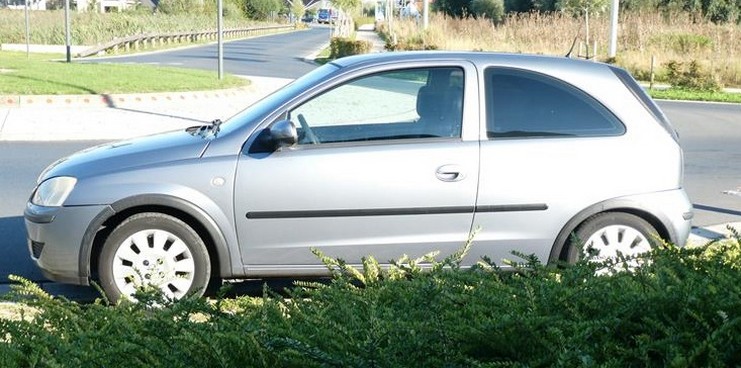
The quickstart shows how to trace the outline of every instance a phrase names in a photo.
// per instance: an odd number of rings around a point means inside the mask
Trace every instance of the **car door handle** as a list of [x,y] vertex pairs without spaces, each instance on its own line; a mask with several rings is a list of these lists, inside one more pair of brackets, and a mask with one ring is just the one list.
[[465,179],[465,174],[462,167],[459,165],[444,165],[440,167],[436,170],[436,176],[439,180],[449,182],[461,181],[461,180]]

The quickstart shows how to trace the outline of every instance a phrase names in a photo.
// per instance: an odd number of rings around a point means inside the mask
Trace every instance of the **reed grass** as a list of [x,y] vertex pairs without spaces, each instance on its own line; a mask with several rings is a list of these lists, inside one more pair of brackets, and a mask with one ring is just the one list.
[[[655,57],[655,74],[658,81],[665,80],[666,68],[662,65],[672,60],[683,63],[695,61],[727,87],[741,87],[741,32],[741,26],[734,24],[715,24],[711,22],[692,18],[690,14],[679,12],[667,14],[658,12],[626,12],[620,17],[616,60],[610,60],[627,69],[639,79],[649,80],[651,68],[651,58]],[[585,41],[584,20],[562,13],[530,13],[518,14],[510,13],[502,25],[496,25],[486,19],[459,19],[437,14],[431,15],[429,28],[425,31],[414,21],[395,21],[391,30],[386,24],[379,27],[389,39],[410,40],[434,48],[448,50],[475,50],[556,55],[566,55],[576,37],[581,42]],[[590,40],[597,43],[597,60],[607,61],[609,30],[609,17],[605,15],[590,18]],[[580,54],[584,56],[585,52],[583,47]]]

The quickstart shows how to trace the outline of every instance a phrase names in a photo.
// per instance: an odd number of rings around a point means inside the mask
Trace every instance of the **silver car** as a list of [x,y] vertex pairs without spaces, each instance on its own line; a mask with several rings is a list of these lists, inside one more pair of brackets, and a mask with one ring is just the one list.
[[683,188],[683,156],[674,129],[660,110],[626,71],[606,64],[553,57],[483,53],[420,52],[365,55],[340,59],[318,68],[226,121],[95,147],[55,162],[42,173],[25,211],[31,257],[49,279],[86,285],[97,279],[112,300],[133,294],[138,285],[154,285],[175,299],[189,293],[201,293],[212,279],[322,276],[327,270],[310,251],[311,246],[356,265],[368,254],[382,261],[440,251],[442,257],[459,249],[473,229],[481,228],[464,263],[472,264],[485,255],[498,262],[515,250],[549,261],[575,261],[583,254],[604,257],[645,252],[658,237],[682,246],[688,237],[693,210]]

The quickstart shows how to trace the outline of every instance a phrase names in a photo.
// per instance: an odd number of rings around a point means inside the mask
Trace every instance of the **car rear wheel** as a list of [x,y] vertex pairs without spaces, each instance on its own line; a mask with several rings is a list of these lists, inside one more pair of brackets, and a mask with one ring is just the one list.
[[620,212],[605,212],[590,217],[577,228],[571,240],[569,252],[567,260],[572,263],[577,261],[583,255],[591,260],[598,261],[617,258],[618,252],[627,258],[633,257],[650,251],[653,246],[653,242],[658,232],[651,224],[639,217],[631,214]]
[[178,299],[189,294],[202,295],[209,281],[211,269],[209,256],[203,240],[199,236],[188,224],[175,217],[159,213],[142,213],[131,216],[115,228],[105,242],[100,256],[99,269],[100,282],[110,301],[116,303],[122,297],[132,297],[139,287],[150,286],[159,289],[167,298]]

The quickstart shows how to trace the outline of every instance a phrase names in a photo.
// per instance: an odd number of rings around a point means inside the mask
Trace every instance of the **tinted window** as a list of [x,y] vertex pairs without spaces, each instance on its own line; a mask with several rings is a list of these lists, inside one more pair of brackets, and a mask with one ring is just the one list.
[[299,144],[323,144],[328,143],[423,138],[447,138],[460,137],[461,131],[463,92],[463,70],[458,68],[421,68],[400,70],[375,74],[350,81],[313,98],[290,112],[289,117],[298,128]]
[[620,135],[625,132],[625,128],[616,117],[597,101],[582,91],[564,82],[542,74],[509,68],[490,68],[485,71],[487,100],[487,129],[489,138],[504,137],[522,137],[603,136]]

